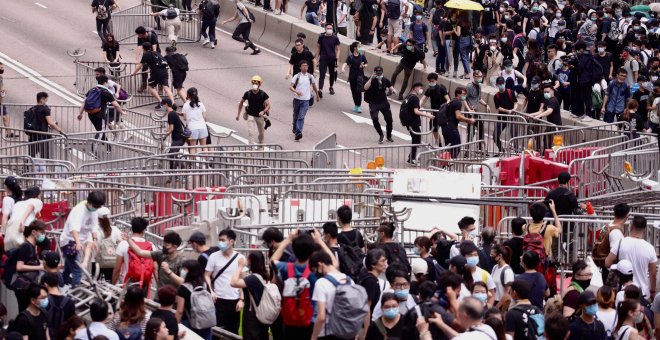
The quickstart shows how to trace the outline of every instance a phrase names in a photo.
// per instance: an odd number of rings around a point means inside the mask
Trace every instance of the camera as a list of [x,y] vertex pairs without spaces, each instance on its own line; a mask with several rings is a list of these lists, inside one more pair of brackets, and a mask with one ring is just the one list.
[[568,54],[568,55],[561,57],[562,62],[568,65],[573,67],[577,67],[578,65],[578,59],[577,55],[573,54]]
[[491,51],[488,51],[486,52],[487,56],[491,57],[493,54]]

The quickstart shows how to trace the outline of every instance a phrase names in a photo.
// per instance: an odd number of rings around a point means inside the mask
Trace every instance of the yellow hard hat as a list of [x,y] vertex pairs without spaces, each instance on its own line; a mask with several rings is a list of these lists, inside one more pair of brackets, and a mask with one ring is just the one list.
[[256,75],[251,78],[251,81],[256,81],[260,83],[260,84],[263,83],[263,82],[262,78],[258,75]]

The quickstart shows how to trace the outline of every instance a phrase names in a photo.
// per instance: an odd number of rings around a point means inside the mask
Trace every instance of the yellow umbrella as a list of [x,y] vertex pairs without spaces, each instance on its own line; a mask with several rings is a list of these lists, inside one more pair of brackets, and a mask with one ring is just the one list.
[[463,10],[468,10],[483,11],[484,9],[482,5],[474,1],[468,0],[449,0],[449,1],[445,3],[444,7],[449,8],[451,8]]

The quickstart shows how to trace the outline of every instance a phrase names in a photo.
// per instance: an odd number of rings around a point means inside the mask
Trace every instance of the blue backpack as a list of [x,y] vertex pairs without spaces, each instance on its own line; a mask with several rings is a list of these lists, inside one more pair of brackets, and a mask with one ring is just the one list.
[[98,86],[91,89],[86,95],[84,106],[85,111],[90,114],[95,114],[100,112],[102,107],[102,96],[104,89]]
[[143,338],[141,322],[136,324],[131,324],[126,327],[116,329],[116,332],[120,340],[140,340]]
[[545,321],[543,313],[541,310],[534,306],[525,306],[513,307],[522,313],[527,315],[527,339],[544,339],[544,333]]

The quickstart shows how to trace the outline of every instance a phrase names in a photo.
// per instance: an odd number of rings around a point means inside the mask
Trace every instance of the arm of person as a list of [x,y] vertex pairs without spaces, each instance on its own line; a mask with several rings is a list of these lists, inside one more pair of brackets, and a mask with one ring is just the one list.
[[176,298],[176,304],[177,306],[175,315],[177,322],[179,322],[180,324],[184,311],[185,305],[185,301],[183,297],[177,295]]
[[652,263],[649,263],[648,266],[649,277],[650,297],[647,298],[651,300],[654,299],[656,291],[657,267],[657,260]]
[[[137,64],[135,69],[132,74],[133,75],[135,75],[139,73],[142,68],[142,64],[139,62],[140,60],[139,56],[136,60],[136,64]],[[141,50],[140,48],[139,50]]]
[[299,18],[302,20],[303,18],[303,14],[306,8],[307,8],[307,4],[305,3],[304,3],[300,10],[300,14]]
[[459,333],[451,327],[449,326],[443,321],[441,316],[435,312],[434,312],[432,318],[429,318],[429,322],[434,324],[437,327],[444,333],[447,338],[451,339],[457,336],[458,336]]
[[293,64],[289,63],[288,69],[287,71],[287,75],[286,73],[285,78],[287,81],[292,74],[293,70]]
[[420,103],[420,107],[423,107],[425,105],[429,98],[427,95],[424,95]]
[[19,220],[20,221],[19,228],[19,232],[22,233],[24,229],[25,225],[25,222],[29,216],[34,210],[34,208],[35,208],[33,204],[28,204],[27,208],[23,215]]
[[316,101],[319,102],[320,102],[321,99],[319,95],[319,91],[317,86],[316,83],[313,83],[312,86],[313,91],[316,96]]
[[244,258],[240,258],[237,265],[237,269],[232,276],[230,283],[230,286],[234,288],[246,288],[247,286],[244,280],[240,276],[245,266],[245,260]]
[[609,96],[607,94],[607,90],[606,93],[603,99],[603,102],[601,111],[602,113],[606,112],[607,102],[608,104]]
[[319,247],[331,257],[333,266],[337,267],[338,268],[339,267],[337,259],[334,254],[329,248],[323,240],[321,233],[317,230],[313,228],[312,236]]
[[415,114],[421,117],[425,117],[431,119],[434,117],[432,114],[425,112],[420,110],[420,108],[414,108],[414,114]]
[[461,33],[461,27],[462,26],[456,25],[453,30],[453,33],[457,34],[455,35],[460,37]]
[[42,265],[28,265],[23,262],[25,261],[23,261],[18,260],[16,266],[16,271],[20,272],[31,271],[37,271],[44,270],[44,266]]
[[467,118],[467,117],[463,115],[461,111],[457,110],[455,114],[456,114],[457,121],[458,120],[469,124],[473,124],[477,121],[473,118]]
[[233,16],[226,20],[222,22],[223,25],[227,24],[227,23],[235,21],[235,20],[238,19],[238,15],[239,16],[237,12],[233,15]]
[[151,258],[151,253],[153,252],[146,250],[144,250],[138,247],[132,239],[133,238],[129,237],[124,233],[122,235],[122,239],[128,242],[128,244],[131,250],[138,256],[144,258]]
[[336,55],[335,62],[337,62],[340,58],[340,45],[338,42],[337,45],[335,47],[335,57]]
[[548,205],[550,210],[553,217],[554,226],[557,228],[557,234],[561,234],[562,230],[562,227],[561,222],[557,214],[556,210],[556,206],[554,200],[551,199]]
[[236,121],[238,121],[241,114],[242,109],[245,101],[246,100],[242,98],[239,102],[236,117]]
[[281,258],[285,250],[292,242],[297,236],[299,231],[296,229],[290,232],[287,238],[282,241],[277,249],[271,256],[270,261],[277,263]]
[[317,309],[317,317],[313,327],[313,331],[311,339],[313,340],[317,340],[320,333],[325,324],[326,314],[325,302],[320,302],[320,301],[316,303]]
[[112,280],[112,284],[115,285],[117,284],[123,265],[123,260],[124,260],[123,256],[116,256],[116,258],[115,265],[113,269]]
[[211,284],[212,278],[212,272],[210,271],[205,271],[204,278],[205,281],[208,288],[211,293],[212,297],[214,301],[215,302],[217,298],[213,289],[212,282]]
[[114,100],[112,103],[113,108],[115,109],[117,113],[121,114],[125,114],[124,113],[121,106],[118,101]]
[[542,118],[548,116],[553,112],[552,108],[549,108],[544,105],[546,104],[542,104],[541,109],[537,112],[531,115],[536,118]]
[[364,87],[364,91],[370,90],[368,89],[371,87],[371,83],[374,78],[374,76],[370,76],[372,77],[369,77],[367,81],[365,82]]
[[526,17],[524,17],[522,25],[522,32],[523,36],[527,36],[526,33],[526,26],[528,22],[528,18]]
[[161,266],[161,270],[162,268],[164,274],[172,280],[176,287],[184,283],[184,279],[178,275],[173,271],[169,268],[169,266],[167,262],[162,262]]
[[264,103],[264,109],[265,110],[261,111],[260,116],[264,116],[266,113],[270,111],[270,99],[266,99]]

